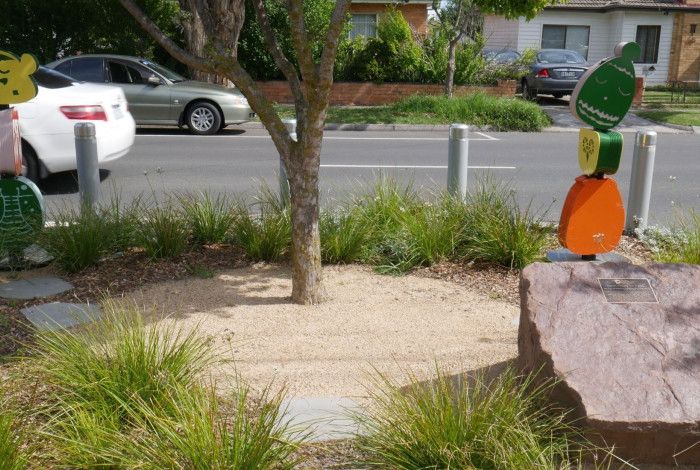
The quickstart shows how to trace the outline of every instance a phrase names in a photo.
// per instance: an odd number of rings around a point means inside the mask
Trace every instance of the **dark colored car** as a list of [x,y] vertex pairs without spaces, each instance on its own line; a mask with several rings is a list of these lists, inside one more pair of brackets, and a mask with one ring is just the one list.
[[135,57],[103,54],[105,55],[86,55],[65,58],[46,65],[80,81],[115,85],[123,90],[129,105],[129,109],[137,124],[176,124],[180,126],[187,125],[193,134],[213,134],[230,124],[238,124],[251,120],[254,115],[245,97],[237,89],[188,79],[158,64],[146,59]]
[[481,53],[482,57],[490,64],[512,64],[520,59],[521,55],[516,51],[511,49],[501,48],[484,48]]
[[543,49],[537,53],[535,61],[532,65],[529,73],[521,81],[523,99],[533,100],[540,94],[548,94],[558,98],[571,94],[577,83],[589,66],[585,58],[577,51],[561,49]]

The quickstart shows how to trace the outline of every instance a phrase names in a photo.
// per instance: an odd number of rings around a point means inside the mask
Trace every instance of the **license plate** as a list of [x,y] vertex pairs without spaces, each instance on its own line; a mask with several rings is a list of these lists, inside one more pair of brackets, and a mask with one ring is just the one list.
[[124,115],[120,105],[118,104],[112,106],[114,111],[115,117],[117,119],[121,119]]
[[563,71],[559,72],[560,76],[567,78],[573,78],[576,76],[576,72],[570,71]]

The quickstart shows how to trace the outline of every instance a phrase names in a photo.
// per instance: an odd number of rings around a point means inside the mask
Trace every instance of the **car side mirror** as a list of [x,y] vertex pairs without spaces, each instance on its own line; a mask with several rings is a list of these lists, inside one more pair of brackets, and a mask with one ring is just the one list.
[[147,78],[147,82],[149,85],[158,86],[162,84],[162,83],[161,79],[154,74],[152,74]]

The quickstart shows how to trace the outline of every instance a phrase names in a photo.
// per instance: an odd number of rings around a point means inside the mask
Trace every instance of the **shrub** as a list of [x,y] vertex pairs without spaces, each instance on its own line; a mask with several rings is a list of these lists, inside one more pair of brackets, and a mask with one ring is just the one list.
[[138,243],[150,258],[169,258],[179,255],[186,249],[189,236],[189,231],[182,214],[170,204],[162,206],[156,206],[146,211],[144,217],[139,223]]
[[282,259],[287,253],[291,244],[291,215],[289,209],[283,205],[278,196],[268,187],[263,187],[252,209],[257,209],[258,213],[253,213],[249,208],[241,203],[237,209],[237,216],[232,231],[233,242],[239,245],[250,259],[257,261],[264,261],[273,262]]
[[652,252],[655,260],[660,262],[700,264],[700,215],[692,210],[685,217],[681,217],[672,228],[647,227],[643,230],[635,230],[638,236]]
[[438,117],[446,122],[465,122],[479,126],[488,125],[496,129],[501,130],[538,131],[549,125],[550,120],[540,107],[533,103],[517,99],[495,97],[481,93],[449,98],[442,96],[434,96],[414,95],[394,104],[390,108],[394,113],[419,114],[427,114]]
[[178,197],[183,210],[190,232],[195,243],[204,245],[209,244],[222,243],[235,220],[235,215],[229,199],[223,195],[212,196],[209,192],[204,192],[197,195],[190,194]]
[[454,83],[459,85],[480,84],[478,77],[486,65],[485,61],[481,54],[485,44],[485,38],[481,35],[477,35],[473,40],[459,44],[456,50],[456,55]]
[[489,178],[480,180],[476,189],[469,194],[466,202],[467,206],[464,223],[466,228],[463,239],[463,244],[460,250],[467,259],[496,264],[509,268],[522,269],[540,256],[547,242],[547,231],[542,223],[545,213],[534,214],[529,207],[523,211],[515,199],[515,194],[508,185],[496,183]]
[[596,449],[573,428],[567,411],[555,407],[547,400],[553,384],[534,386],[534,376],[518,377],[510,370],[491,382],[486,382],[484,377],[477,377],[472,386],[438,371],[437,378],[428,384],[420,382],[411,375],[409,387],[402,387],[379,375],[376,381],[376,390],[371,391],[372,404],[366,412],[355,416],[360,428],[359,447],[367,456],[368,464],[382,468],[403,469],[431,468],[470,469],[524,469],[583,468],[583,458],[590,456]]
[[406,82],[419,81],[423,58],[423,53],[420,47],[413,37],[412,30],[400,11],[391,6],[380,18],[377,27],[377,37],[358,39],[352,42],[350,46],[344,48],[342,57],[349,62],[337,71],[336,76],[338,80]]

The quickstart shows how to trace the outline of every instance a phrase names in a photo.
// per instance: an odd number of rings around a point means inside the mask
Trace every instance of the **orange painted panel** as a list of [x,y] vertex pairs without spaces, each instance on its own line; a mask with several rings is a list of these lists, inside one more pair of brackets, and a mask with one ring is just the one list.
[[618,245],[624,228],[624,208],[622,198],[615,180],[611,178],[598,179],[594,177],[578,176],[570,190],[565,201],[560,220],[558,236],[562,246],[577,254],[588,255],[610,252]]

